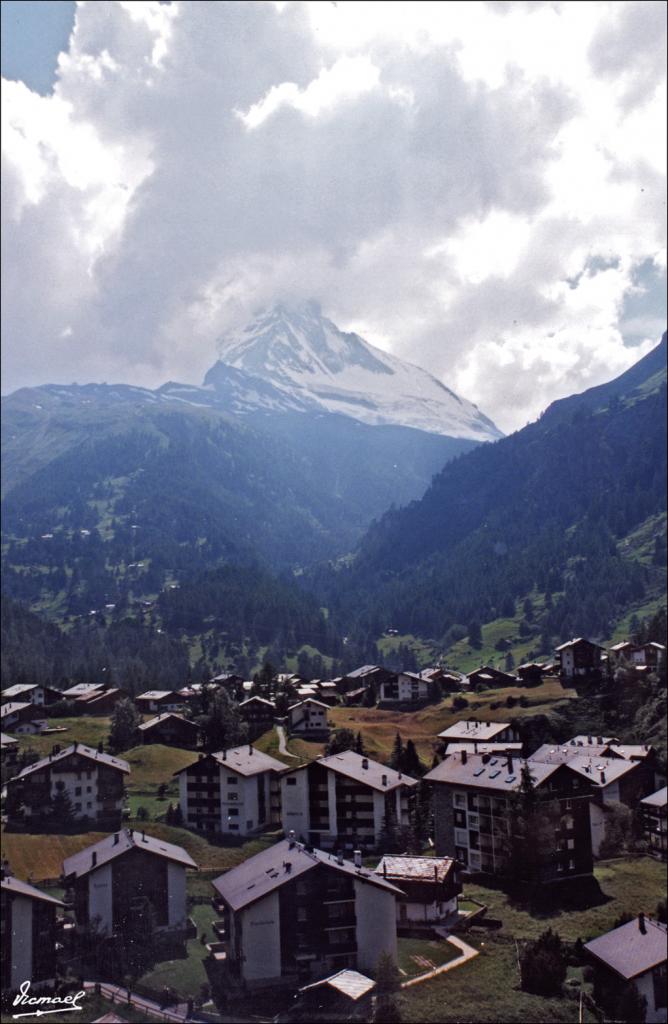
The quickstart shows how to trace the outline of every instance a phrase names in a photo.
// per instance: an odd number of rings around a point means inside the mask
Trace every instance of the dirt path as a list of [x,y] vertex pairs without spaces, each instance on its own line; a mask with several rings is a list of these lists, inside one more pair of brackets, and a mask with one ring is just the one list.
[[287,748],[285,731],[283,727],[279,725],[274,725],[278,735],[279,744],[278,749],[280,754],[284,756],[296,759],[299,759],[297,755],[292,754]]

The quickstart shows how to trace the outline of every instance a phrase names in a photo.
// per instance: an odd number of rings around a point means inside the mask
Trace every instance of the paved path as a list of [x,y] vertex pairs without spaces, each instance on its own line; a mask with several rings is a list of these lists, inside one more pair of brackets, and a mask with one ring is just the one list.
[[438,975],[460,966],[478,955],[478,951],[464,942],[464,941],[454,936],[448,936],[446,940],[460,950],[462,955],[455,959],[447,962],[423,974],[402,983],[401,988],[407,988],[428,980]]
[[[100,994],[120,1007],[124,1004],[129,1005],[143,1012],[148,1013],[161,1020],[181,1024],[189,1020],[197,1020],[196,1016],[188,1018],[186,1004],[169,1007],[161,1007],[157,1002],[131,992],[128,999],[128,990],[123,987],[108,983],[100,982],[99,987]],[[96,988],[96,982],[85,982],[84,987],[87,991]]]
[[275,725],[279,741],[279,745],[278,749],[280,754],[292,758],[299,759],[298,756],[293,754],[287,749],[285,731],[283,727],[279,725]]

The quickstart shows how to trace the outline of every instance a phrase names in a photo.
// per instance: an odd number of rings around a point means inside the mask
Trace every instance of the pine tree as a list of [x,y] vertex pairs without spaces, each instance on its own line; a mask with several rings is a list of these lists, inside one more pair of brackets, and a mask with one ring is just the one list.
[[64,783],[61,779],[56,782],[56,788],[51,805],[53,820],[59,824],[67,825],[71,824],[74,818],[74,811],[72,803]]
[[108,743],[109,749],[116,753],[127,750],[137,745],[140,739],[139,726],[141,722],[140,716],[133,702],[128,699],[122,699],[115,705],[111,718],[111,725]]
[[392,768],[396,770],[401,770],[402,766],[404,751],[401,735],[397,732],[394,743],[392,752],[388,764]]

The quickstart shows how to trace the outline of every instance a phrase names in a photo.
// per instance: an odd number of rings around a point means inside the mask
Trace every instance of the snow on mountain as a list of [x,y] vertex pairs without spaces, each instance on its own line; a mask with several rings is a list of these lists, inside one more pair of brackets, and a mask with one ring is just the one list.
[[[274,402],[286,408],[319,410],[344,415],[368,424],[388,424],[404,426],[450,437],[481,441],[494,440],[503,436],[494,424],[471,403],[461,398],[426,371],[378,349],[356,334],[341,332],[333,322],[323,317],[317,304],[311,303],[294,309],[279,304],[259,315],[244,330],[219,340],[220,361],[207,373],[204,384],[209,389],[230,388],[230,369],[239,370],[270,385]],[[252,399],[247,392],[238,399],[247,408]]]

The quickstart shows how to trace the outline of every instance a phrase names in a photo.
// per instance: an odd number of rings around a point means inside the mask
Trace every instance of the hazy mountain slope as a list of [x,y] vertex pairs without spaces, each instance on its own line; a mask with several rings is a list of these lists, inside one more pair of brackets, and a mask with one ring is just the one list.
[[561,595],[545,617],[545,631],[555,634],[603,630],[625,606],[642,597],[648,576],[642,565],[629,566],[616,544],[650,516],[665,509],[666,459],[666,387],[656,379],[665,343],[638,370],[623,376],[610,391],[596,389],[550,408],[539,421],[491,446],[482,446],[446,465],[421,500],[387,514],[371,528],[360,547],[354,568],[335,577],[330,598],[340,614],[376,634],[390,622],[402,631],[442,637],[452,624],[497,619],[505,605],[514,611],[514,601],[534,590]]

